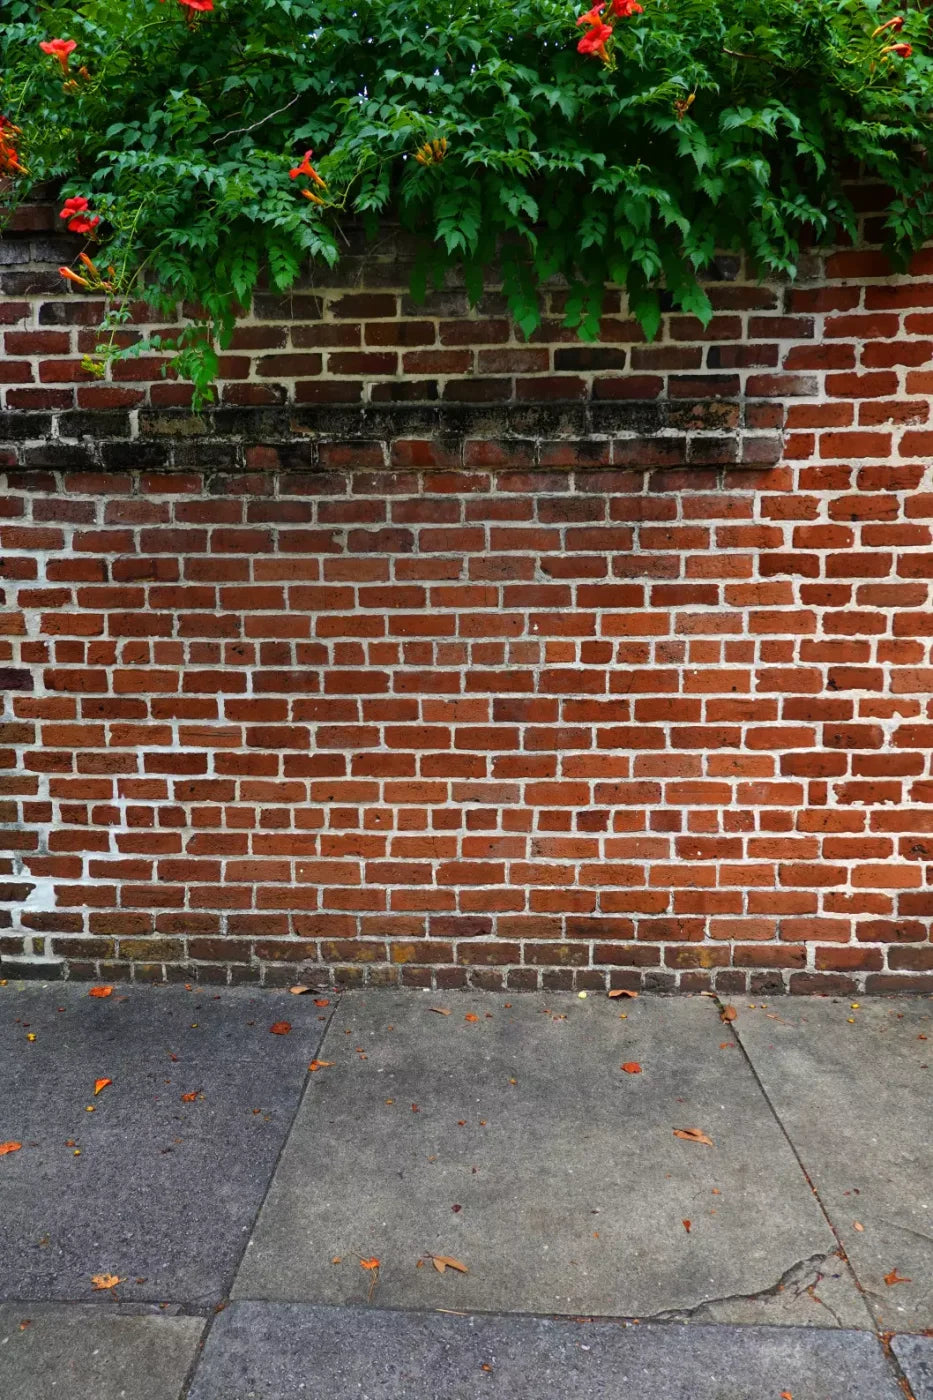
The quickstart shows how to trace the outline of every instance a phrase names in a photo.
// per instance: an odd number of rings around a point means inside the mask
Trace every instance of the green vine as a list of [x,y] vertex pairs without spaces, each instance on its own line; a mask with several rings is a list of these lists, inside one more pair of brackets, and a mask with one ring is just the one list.
[[[887,187],[885,229],[891,254],[902,259],[933,234],[933,191],[927,169],[933,118],[933,67],[926,53],[929,19],[920,7],[896,11],[881,0],[617,0],[577,15],[565,0],[331,0],[83,0],[70,4],[7,0],[0,44],[0,174],[9,208],[49,181],[61,190],[66,226],[86,237],[86,258],[62,274],[110,301],[96,364],[147,350],[169,355],[174,371],[193,381],[197,403],[209,402],[218,356],[257,287],[289,288],[310,261],[339,262],[343,222],[361,223],[371,238],[389,221],[415,235],[415,294],[457,269],[475,302],[491,275],[501,279],[512,314],[527,335],[539,324],[539,286],[557,276],[569,287],[567,320],[585,339],[597,336],[604,287],[619,284],[648,336],[657,331],[664,292],[676,307],[707,321],[712,309],[700,281],[716,250],[745,249],[762,275],[794,275],[802,246],[831,242],[857,228],[845,183],[858,171]],[[145,298],[171,326],[184,305],[190,324],[182,331],[127,345],[128,298]]]

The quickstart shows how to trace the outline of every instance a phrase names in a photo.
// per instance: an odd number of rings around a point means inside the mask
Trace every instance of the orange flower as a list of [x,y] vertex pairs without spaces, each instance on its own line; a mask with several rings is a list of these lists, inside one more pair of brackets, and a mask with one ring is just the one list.
[[295,179],[302,175],[306,175],[312,179],[320,188],[326,188],[326,183],[311,165],[310,160],[313,154],[313,150],[307,150],[300,164],[290,170],[289,174],[291,179]]
[[15,143],[17,137],[21,134],[21,130],[0,113],[0,174],[19,173],[24,174],[28,173],[20,162]]
[[61,266],[58,270],[61,277],[85,288],[89,288],[90,284],[88,280],[75,273],[69,267]]
[[77,42],[73,40],[55,39],[49,41],[40,41],[40,49],[44,52],[57,58],[63,72],[67,72],[69,65],[69,56],[77,47]]

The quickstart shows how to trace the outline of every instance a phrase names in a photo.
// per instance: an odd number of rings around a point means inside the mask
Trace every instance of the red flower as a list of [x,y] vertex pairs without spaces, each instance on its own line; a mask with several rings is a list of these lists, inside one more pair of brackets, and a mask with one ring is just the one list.
[[589,33],[584,34],[577,46],[577,53],[594,53],[605,63],[609,55],[605,49],[605,41],[612,38],[612,24],[594,24]]
[[608,57],[605,48],[605,43],[612,36],[613,30],[611,26],[603,23],[596,23],[584,37],[578,42],[577,49],[581,54],[595,54],[604,60]]
[[289,174],[291,179],[295,179],[302,175],[309,176],[320,188],[326,188],[326,183],[311,165],[310,160],[314,150],[307,150],[300,164],[290,170]]
[[874,29],[870,37],[874,38],[889,29],[895,32],[902,30],[905,21],[903,16],[897,16]]
[[60,212],[60,218],[68,220],[67,226],[70,231],[80,234],[87,234],[93,231],[100,222],[100,216],[86,217],[86,212],[89,208],[89,201],[84,197],[71,197],[65,201],[64,206]]
[[180,4],[193,11],[197,11],[201,12],[214,10],[213,0],[179,0]]
[[908,43],[897,43],[899,44],[890,45],[881,49],[881,53],[892,53],[903,58],[909,58],[912,54],[912,46]]
[[47,54],[57,57],[63,72],[68,72],[68,57],[77,47],[77,42],[73,40],[53,39],[52,41],[40,41],[40,49]]
[[601,24],[600,16],[605,7],[605,0],[601,0],[601,2],[596,4],[587,12],[579,17],[576,21],[577,28],[583,25],[595,26]]
[[629,17],[635,14],[644,13],[644,7],[635,0],[612,0],[611,12],[614,16],[622,18]]

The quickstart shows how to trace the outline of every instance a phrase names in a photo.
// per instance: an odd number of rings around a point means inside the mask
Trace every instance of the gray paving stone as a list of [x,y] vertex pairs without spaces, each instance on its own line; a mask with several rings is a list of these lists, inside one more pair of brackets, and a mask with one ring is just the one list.
[[[225,1296],[307,1078],[307,1063],[316,1051],[330,1010],[286,993],[119,987],[107,999],[90,998],[87,985],[9,986],[0,988],[0,1141],[20,1140],[23,1150],[0,1157],[0,1298],[87,1299],[93,1273],[113,1272],[126,1280],[118,1292],[123,1299],[214,1301]],[[290,1035],[270,1035],[269,1026],[282,1018],[293,1024]],[[111,1076],[113,1084],[94,1097],[94,1080]],[[194,1102],[182,1102],[185,1093],[197,1093]]]
[[450,1316],[420,1312],[397,1313],[373,1308],[335,1308],[288,1304],[235,1303],[215,1319],[188,1400],[427,1400],[537,1400],[552,1395],[571,1400],[776,1400],[783,1390],[800,1400],[904,1400],[878,1342],[868,1334],[839,1330],[787,1327],[746,1328],[668,1325],[581,1324],[526,1317]]
[[[373,1301],[384,1306],[647,1318],[659,1314],[706,1320],[869,1326],[871,1319],[834,1250],[837,1244],[740,1051],[708,1000],[644,998],[620,1004],[602,997],[520,996],[511,1004],[489,997],[372,991],[347,994],[329,1031],[320,1057],[336,1062],[313,1076],[234,1287],[234,1297],[330,1303]],[[457,1256],[471,1272],[437,1274],[426,1253]],[[713,1147],[678,1140],[672,1130],[696,1126],[712,1137]],[[378,1278],[359,1264],[371,1256],[381,1260]],[[620,1071],[629,1060],[642,1063],[640,1075]]]
[[933,1400],[933,1336],[901,1335],[893,1338],[892,1348],[907,1378],[915,1400]]
[[[753,1009],[740,1002],[735,1027],[839,1234],[882,1330],[921,1330],[933,1325],[933,1135],[930,1130],[933,1101],[933,1002],[926,998],[906,999],[860,999],[856,1008],[846,999],[798,1001],[792,998]],[[886,1285],[883,1279],[893,1271],[911,1282]]]
[[200,1318],[151,1315],[127,1316],[108,1306],[37,1304],[0,1304],[0,1394],[4,1400],[177,1400],[193,1361],[204,1324]]

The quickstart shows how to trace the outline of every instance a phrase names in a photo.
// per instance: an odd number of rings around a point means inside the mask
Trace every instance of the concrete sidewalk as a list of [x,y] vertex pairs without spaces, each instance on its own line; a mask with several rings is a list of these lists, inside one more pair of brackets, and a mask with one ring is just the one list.
[[86,984],[0,986],[0,1143],[22,1144],[0,1155],[0,1393],[4,1400],[244,1400],[544,1396],[660,1400],[882,1400],[933,1400],[933,1185],[930,1123],[933,1004],[929,999],[739,1001],[732,1021],[713,998],[515,996],[379,991],[293,996],[285,992],[116,986],[108,997],[92,997]]

